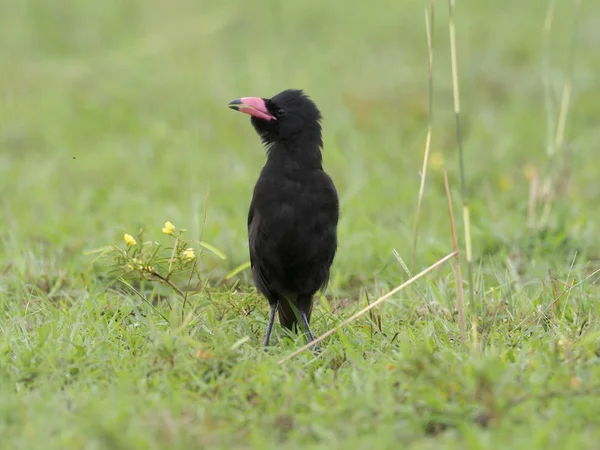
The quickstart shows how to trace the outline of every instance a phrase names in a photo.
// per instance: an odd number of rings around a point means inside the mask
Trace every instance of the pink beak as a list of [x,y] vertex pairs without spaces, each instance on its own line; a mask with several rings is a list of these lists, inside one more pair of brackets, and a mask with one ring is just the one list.
[[266,106],[265,100],[255,97],[245,97],[238,99],[234,100],[229,103],[228,106],[233,109],[250,115],[257,118],[268,121],[273,120],[278,120],[274,116],[270,114]]

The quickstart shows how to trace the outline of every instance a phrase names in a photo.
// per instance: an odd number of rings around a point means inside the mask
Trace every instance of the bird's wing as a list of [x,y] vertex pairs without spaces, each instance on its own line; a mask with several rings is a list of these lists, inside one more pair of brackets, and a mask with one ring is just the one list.
[[254,198],[253,198],[250,205],[248,215],[247,224],[248,230],[249,232],[250,228],[254,215]]
[[255,262],[255,258],[256,238],[257,234],[255,228],[259,223],[253,223],[254,218],[255,214],[254,199],[253,197],[249,209],[247,223],[248,238],[250,259],[251,267],[254,268]]
[[266,295],[270,292],[268,280],[269,276],[268,270],[260,261],[256,256],[256,248],[261,245],[261,242],[264,236],[264,230],[261,229],[260,216],[255,210],[254,206],[254,202],[252,200],[248,215],[248,237],[250,260],[254,280],[258,289]]

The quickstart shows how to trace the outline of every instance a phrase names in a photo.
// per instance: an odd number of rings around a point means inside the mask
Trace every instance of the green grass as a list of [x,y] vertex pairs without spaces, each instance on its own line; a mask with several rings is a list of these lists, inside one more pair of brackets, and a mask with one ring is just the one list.
[[[573,92],[564,145],[551,160],[546,153],[547,127],[543,76],[550,77],[554,123],[570,55],[573,18],[571,1],[557,2],[550,37],[550,68],[543,69],[545,1],[457,1],[456,19],[467,188],[470,194],[474,258],[475,301],[467,304],[468,343],[460,344],[452,264],[447,264],[324,341],[320,355],[306,352],[281,365],[277,362],[306,341],[276,328],[271,351],[264,353],[260,346],[267,320],[267,303],[252,289],[248,270],[226,281],[224,276],[247,260],[246,211],[265,154],[246,118],[225,106],[239,96],[269,96],[289,87],[305,88],[324,112],[325,166],[338,186],[342,208],[338,253],[326,299],[319,300],[313,321],[316,334],[322,334],[409,277],[392,251],[396,250],[413,275],[452,250],[441,167],[448,169],[460,241],[462,236],[458,163],[452,97],[446,2],[436,2],[432,157],[422,209],[418,250],[413,262],[412,247],[421,164],[427,127],[428,77],[424,11],[429,2],[144,1],[63,2],[48,0],[0,1],[0,449],[261,448],[597,448],[600,436],[600,337],[597,275],[600,186],[597,182],[600,103],[597,93],[600,5],[582,3],[574,47]],[[202,285],[184,307],[174,291],[133,279],[137,294],[115,279],[106,263],[85,252],[111,244],[123,246],[122,235],[144,228],[149,238],[168,243],[160,230],[166,220],[222,250],[226,260],[204,250],[199,261]],[[555,194],[546,227],[529,230],[527,167],[552,176]]]

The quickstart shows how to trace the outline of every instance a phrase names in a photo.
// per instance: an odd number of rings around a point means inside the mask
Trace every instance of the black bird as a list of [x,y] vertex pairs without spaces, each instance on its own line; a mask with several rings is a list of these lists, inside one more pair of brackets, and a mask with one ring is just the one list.
[[300,90],[284,90],[270,99],[250,97],[241,98],[228,103],[230,108],[252,115],[251,122],[267,150],[267,160],[256,183],[248,214],[248,231],[250,258],[254,281],[258,289],[269,300],[270,314],[263,346],[268,346],[276,312],[282,325],[291,330],[301,320],[311,340],[315,339],[309,327],[314,293],[326,287],[330,274],[330,267],[334,259],[337,247],[337,227],[339,216],[339,201],[336,189],[330,177],[323,171],[321,150],[323,146],[320,121],[321,114],[314,102]]

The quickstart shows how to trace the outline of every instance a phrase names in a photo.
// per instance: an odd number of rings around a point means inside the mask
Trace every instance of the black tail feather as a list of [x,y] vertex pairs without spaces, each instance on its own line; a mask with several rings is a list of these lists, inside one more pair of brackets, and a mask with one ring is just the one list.
[[304,311],[306,314],[308,322],[310,323],[312,309],[313,303],[312,298],[308,299],[299,297],[298,302],[293,307],[290,301],[285,298],[280,299],[278,307],[278,314],[281,325],[286,328],[292,331],[299,329],[299,321],[295,311],[294,312],[294,307],[300,312]]

